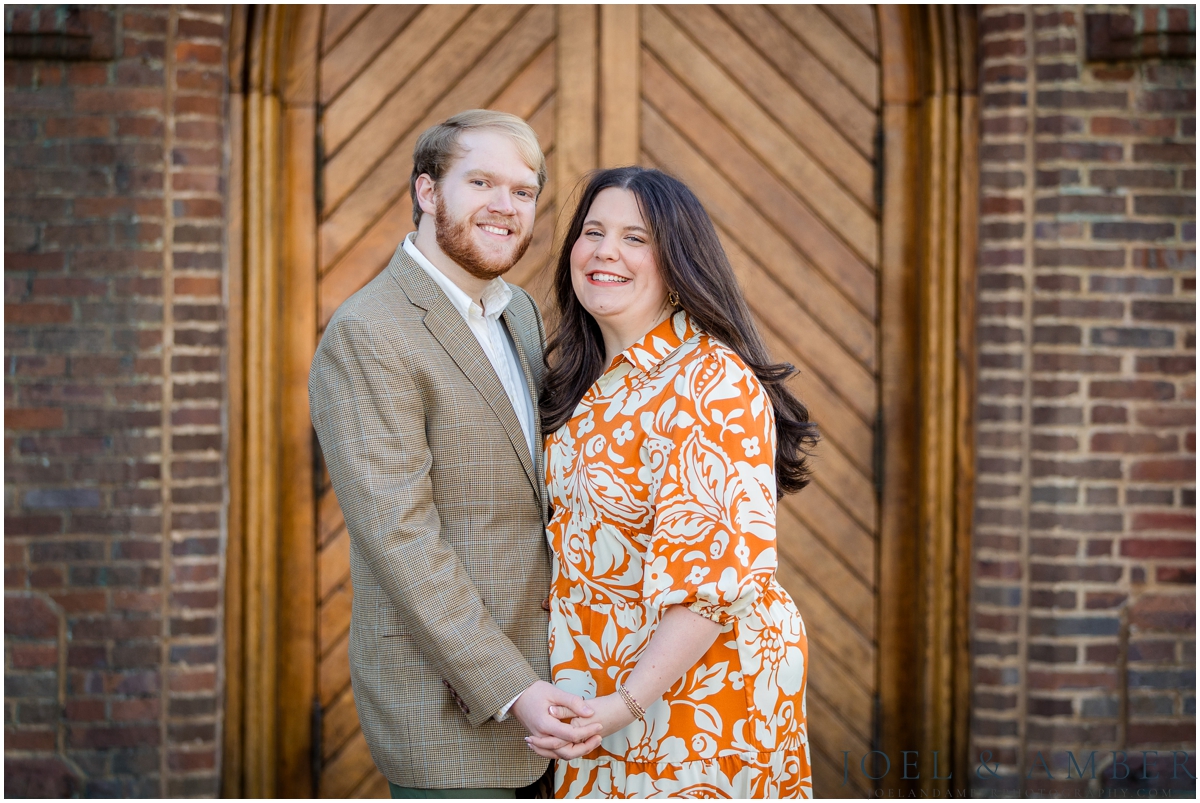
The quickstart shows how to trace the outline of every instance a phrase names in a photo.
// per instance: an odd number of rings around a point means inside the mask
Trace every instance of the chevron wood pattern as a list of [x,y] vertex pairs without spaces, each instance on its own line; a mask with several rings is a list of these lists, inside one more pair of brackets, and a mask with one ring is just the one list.
[[[868,6],[703,6],[577,7],[566,16],[553,6],[489,5],[328,6],[324,12],[319,66],[320,134],[318,323],[322,329],[338,306],[382,269],[412,224],[408,185],[413,144],[423,128],[464,108],[489,106],[528,118],[547,152],[552,178],[540,200],[532,247],[507,278],[529,289],[549,313],[549,273],[560,204],[579,169],[632,160],[669,171],[689,184],[708,208],[773,354],[800,369],[794,385],[823,431],[811,487],[779,506],[780,576],[805,618],[810,640],[811,682],[808,705],[817,795],[866,794],[866,787],[841,787],[842,750],[858,757],[871,748],[876,684],[876,572],[878,509],[875,472],[876,422],[879,407],[877,310],[879,250],[876,153],[879,123],[879,62],[874,10]],[[355,714],[346,647],[351,601],[348,535],[326,474],[317,492],[317,692],[321,707],[319,794],[324,797],[387,797],[387,785],[372,763]],[[572,63],[598,65],[596,75],[565,76],[558,48],[595,40],[591,61],[572,51]],[[559,161],[573,169],[573,176],[557,176]]]

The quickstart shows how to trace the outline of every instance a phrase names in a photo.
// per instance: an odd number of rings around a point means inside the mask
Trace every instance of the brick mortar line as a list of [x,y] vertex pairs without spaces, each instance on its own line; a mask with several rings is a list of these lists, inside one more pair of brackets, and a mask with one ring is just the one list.
[[170,621],[172,537],[171,458],[173,382],[172,371],[174,317],[173,312],[174,246],[173,173],[175,77],[176,72],[175,47],[179,8],[173,4],[169,6],[164,50],[163,205],[163,286],[162,295],[163,317],[162,352],[163,370],[162,425],[162,458],[160,470],[160,485],[162,492],[162,533],[161,582],[163,590],[161,604],[162,633],[159,693],[160,705],[160,732],[159,779],[160,795],[168,796],[169,716]]
[[[1019,679],[1017,717],[1018,750],[1017,761],[1019,796],[1024,797],[1026,792],[1025,765],[1029,739],[1028,733],[1029,699],[1028,679],[1030,670],[1029,643],[1030,596],[1030,509],[1032,474],[1029,450],[1032,438],[1032,377],[1025,377],[1022,390],[1022,453],[1020,483],[1021,516],[1019,558],[1021,569],[1021,604],[1018,622],[1018,665]],[[1025,145],[1025,184],[1023,218],[1025,223],[1022,245],[1025,255],[1025,286],[1023,290],[1022,328],[1024,334],[1023,373],[1028,371],[1033,359],[1033,326],[1032,313],[1035,279],[1034,211],[1036,196],[1036,94],[1037,90],[1036,25],[1036,10],[1029,6],[1025,11],[1027,28],[1024,32],[1026,44],[1026,105],[1027,127],[1023,138]]]

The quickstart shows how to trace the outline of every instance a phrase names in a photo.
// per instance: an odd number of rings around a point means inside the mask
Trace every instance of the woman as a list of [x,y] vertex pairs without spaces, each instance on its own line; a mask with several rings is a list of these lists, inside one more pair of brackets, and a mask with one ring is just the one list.
[[[560,797],[798,797],[812,794],[804,701],[808,650],[802,622],[791,599],[775,579],[775,492],[796,492],[807,483],[806,451],[817,439],[806,409],[784,386],[792,367],[771,364],[711,222],[695,196],[682,183],[656,170],[621,168],[593,174],[570,225],[554,280],[561,322],[548,350],[552,360],[540,406],[547,433],[547,480],[554,509],[548,532],[554,555],[550,634],[552,672],[557,685],[590,700],[604,737],[600,748],[581,758],[557,763],[556,795]],[[560,742],[530,738],[530,745],[547,756]]]

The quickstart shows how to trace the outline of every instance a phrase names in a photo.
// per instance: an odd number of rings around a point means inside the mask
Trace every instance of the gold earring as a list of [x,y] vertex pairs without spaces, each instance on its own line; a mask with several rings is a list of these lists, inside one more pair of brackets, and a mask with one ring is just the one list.
[[669,304],[673,307],[678,307],[680,304],[680,300],[679,296],[677,292],[672,290],[668,295],[668,300]]

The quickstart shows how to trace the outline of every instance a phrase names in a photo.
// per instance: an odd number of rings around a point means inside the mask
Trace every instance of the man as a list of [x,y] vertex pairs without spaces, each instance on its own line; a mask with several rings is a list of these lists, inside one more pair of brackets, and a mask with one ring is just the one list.
[[374,761],[390,781],[393,797],[508,796],[523,794],[547,771],[549,751],[526,744],[525,735],[568,742],[553,753],[565,758],[585,754],[599,743],[595,728],[576,728],[556,718],[591,713],[584,701],[545,682],[549,676],[546,610],[550,565],[544,534],[546,509],[537,392],[543,369],[544,329],[529,294],[499,278],[521,258],[532,236],[536,199],[546,180],[545,162],[532,128],[512,115],[474,109],[424,131],[415,148],[411,189],[416,230],[400,245],[387,268],[337,310],[321,339],[309,378],[312,418],[350,534],[353,605],[349,650],[356,706]]

